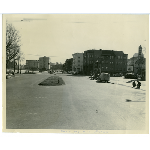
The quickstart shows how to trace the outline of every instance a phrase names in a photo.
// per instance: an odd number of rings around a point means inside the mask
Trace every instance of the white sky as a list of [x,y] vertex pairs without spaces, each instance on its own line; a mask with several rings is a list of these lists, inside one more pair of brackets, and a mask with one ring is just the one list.
[[140,44],[145,50],[148,44],[148,30],[149,26],[148,23],[149,15],[128,15],[114,14],[116,15],[108,14],[110,15],[102,14],[56,14],[22,15],[17,15],[6,15],[7,20],[13,24],[16,29],[20,31],[22,47],[21,48],[25,55],[25,60],[35,60],[41,57],[46,56],[51,58],[52,63],[59,62],[64,63],[66,59],[71,58],[73,53],[79,52],[79,53],[89,49],[94,49],[113,50],[122,51],[127,54],[128,54],[128,58],[132,57],[134,53],[137,53]]

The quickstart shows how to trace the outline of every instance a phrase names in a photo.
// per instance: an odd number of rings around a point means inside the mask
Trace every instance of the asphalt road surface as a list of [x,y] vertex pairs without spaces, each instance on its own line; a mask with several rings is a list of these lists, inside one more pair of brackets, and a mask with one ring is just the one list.
[[59,86],[39,86],[38,84],[47,78],[55,75],[51,75],[45,72],[46,73],[32,74],[22,74],[10,79],[7,79],[6,84],[6,129],[64,129],[99,130],[141,130],[145,129],[146,107],[146,95],[145,91],[141,90],[134,89],[130,87],[115,84],[107,83],[96,83],[96,81],[91,80],[86,76],[73,76],[65,74],[56,74],[64,79],[65,85]]

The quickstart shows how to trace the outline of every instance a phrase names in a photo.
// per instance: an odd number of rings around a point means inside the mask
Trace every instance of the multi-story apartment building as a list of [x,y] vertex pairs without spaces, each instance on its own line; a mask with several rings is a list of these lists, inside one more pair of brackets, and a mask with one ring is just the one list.
[[44,71],[45,70],[51,69],[50,68],[50,62],[48,61],[50,61],[49,57],[43,56],[45,57],[40,57],[39,60],[39,69]]
[[88,75],[93,72],[94,72],[94,69],[97,68],[98,68],[98,61],[101,61],[99,60],[101,56],[102,50],[93,50],[95,49],[91,50],[84,51],[83,56],[83,70],[84,74]]
[[26,60],[26,69],[33,70],[37,70],[39,67],[39,61],[37,60]]
[[72,71],[74,71],[78,73],[83,71],[83,53],[74,53],[76,54],[72,54],[73,58],[72,69]]
[[114,59],[115,63],[115,68],[114,72],[116,73],[120,73],[125,74],[127,71],[127,64],[128,54],[124,54],[123,51],[114,51],[115,57],[115,61]]
[[101,72],[107,72],[111,74],[120,73],[126,73],[127,69],[127,60],[128,54],[125,54],[121,51],[105,50],[99,49],[101,50],[90,50],[84,51],[83,60],[83,67],[84,73],[88,75],[96,70],[96,71]]

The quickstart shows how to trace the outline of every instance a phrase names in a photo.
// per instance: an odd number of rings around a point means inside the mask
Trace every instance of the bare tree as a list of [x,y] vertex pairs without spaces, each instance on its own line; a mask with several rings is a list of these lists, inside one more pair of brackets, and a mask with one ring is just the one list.
[[20,42],[21,38],[19,34],[19,30],[18,32],[13,25],[6,22],[6,68],[8,67],[9,63],[10,62],[17,56],[20,51],[20,46],[21,46]]

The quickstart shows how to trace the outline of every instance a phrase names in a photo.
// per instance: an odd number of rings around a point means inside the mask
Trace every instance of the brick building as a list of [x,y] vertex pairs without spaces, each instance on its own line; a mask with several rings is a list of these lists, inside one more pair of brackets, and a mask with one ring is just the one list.
[[83,56],[83,70],[84,74],[88,75],[92,72],[94,72],[94,69],[97,68],[98,68],[98,63],[95,62],[98,60],[99,60],[102,52],[102,50],[93,50],[95,49],[91,50],[84,51]]
[[128,54],[124,54],[123,51],[114,51],[115,57],[115,61],[114,59],[115,63],[115,67],[114,72],[117,73],[121,73],[125,74],[127,71],[127,64]]
[[121,51],[108,50],[104,50],[100,49],[101,50],[90,50],[84,51],[83,58],[83,70],[86,75],[90,75],[91,72],[95,72],[95,70],[99,72],[106,72],[112,74],[118,73],[122,73],[125,74],[127,70],[127,60],[128,54],[125,54]]

